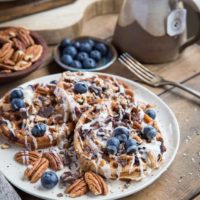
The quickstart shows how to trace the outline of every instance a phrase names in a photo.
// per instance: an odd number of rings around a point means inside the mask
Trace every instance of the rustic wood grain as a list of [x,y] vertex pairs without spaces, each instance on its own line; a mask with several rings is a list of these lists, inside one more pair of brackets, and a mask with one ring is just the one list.
[[51,0],[34,0],[36,1],[28,0],[20,0],[22,1],[8,2],[1,2],[0,7],[0,22],[4,22],[7,21],[21,17],[28,15],[30,15],[36,13],[54,8],[72,3],[76,0],[55,0],[57,1]]

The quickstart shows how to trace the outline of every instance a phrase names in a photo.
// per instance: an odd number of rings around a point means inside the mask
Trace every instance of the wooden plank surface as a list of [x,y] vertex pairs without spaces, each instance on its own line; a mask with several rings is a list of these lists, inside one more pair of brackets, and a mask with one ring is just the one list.
[[[125,198],[123,200],[147,200],[147,196],[149,200],[163,200],[168,199],[172,200],[181,199],[186,200],[196,198],[195,200],[198,200],[198,194],[200,191],[200,158],[199,154],[200,150],[200,126],[199,122],[200,110],[200,102],[195,98],[178,89],[174,89],[163,94],[166,88],[159,89],[151,88],[149,89],[157,94],[161,94],[161,98],[170,106],[177,116],[181,130],[181,145],[175,160],[171,166],[157,181],[147,188],[136,194]],[[156,72],[161,74],[166,78],[182,82],[195,89],[200,91],[200,69],[199,65],[200,55],[200,46],[194,45],[186,50],[180,59],[174,62],[160,65],[149,66],[149,68]],[[106,38],[112,34],[113,30],[113,24],[116,19],[114,15],[108,15],[110,16],[101,17],[89,22],[84,28],[82,34],[87,34],[97,35]],[[62,70],[57,64],[53,62],[41,68],[27,77],[12,83],[0,85],[0,96],[7,90],[27,81],[44,75],[62,72]],[[104,72],[125,76],[130,79],[135,79],[135,77],[125,68],[117,62]],[[23,200],[40,200],[22,192],[19,192]]]
[[66,5],[74,2],[76,0],[55,0],[57,1],[51,0],[34,0],[36,1],[28,0],[20,0],[22,1],[6,2],[1,2],[0,5],[0,22],[2,22],[12,20],[20,17],[29,15],[47,10],[52,9],[57,7]]

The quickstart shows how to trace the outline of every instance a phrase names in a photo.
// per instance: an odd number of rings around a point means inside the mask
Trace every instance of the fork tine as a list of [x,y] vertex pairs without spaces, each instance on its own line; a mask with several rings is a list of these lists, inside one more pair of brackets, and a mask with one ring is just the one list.
[[150,78],[145,76],[143,76],[145,75],[140,72],[142,71],[140,71],[137,69],[136,69],[133,67],[132,66],[130,63],[131,62],[128,62],[126,58],[121,55],[118,59],[121,63],[127,67],[131,72],[140,78],[140,79],[149,84],[151,84],[151,80],[147,78]]
[[129,69],[133,69],[131,71],[138,76],[144,80],[151,81],[151,78],[147,76],[143,73],[140,71],[142,70],[140,70],[136,67],[135,66],[132,62],[130,62],[127,58],[122,55],[121,58],[124,62],[128,65]]
[[127,58],[125,59],[127,59],[134,65],[136,65],[134,66],[138,68],[136,69],[138,69],[144,73],[151,78],[155,78],[157,76],[151,72],[140,63],[137,61],[131,56],[127,53],[122,54]]
[[143,79],[147,79],[149,82],[151,79],[151,78],[147,76],[143,73],[140,71],[142,70],[140,70],[136,67],[134,66],[136,65],[131,62],[129,62],[131,61],[122,55],[121,57],[124,62],[128,65],[128,67],[132,69],[132,73],[133,71],[136,75],[140,75]]

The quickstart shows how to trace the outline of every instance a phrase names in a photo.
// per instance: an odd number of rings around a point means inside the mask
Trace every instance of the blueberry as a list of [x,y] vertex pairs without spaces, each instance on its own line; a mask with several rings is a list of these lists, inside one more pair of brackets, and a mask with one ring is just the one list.
[[56,186],[59,180],[57,174],[55,172],[51,171],[48,171],[44,173],[41,178],[41,183],[43,187],[47,189],[51,189]]
[[90,39],[87,39],[89,40],[84,41],[88,43],[93,47],[95,44],[94,40]]
[[96,61],[94,59],[90,58],[86,59],[83,61],[83,67],[86,68],[95,68],[96,66]]
[[133,146],[129,146],[126,150],[126,153],[129,154],[135,153],[138,149],[138,147],[134,145],[131,145]]
[[42,123],[38,123],[40,124],[36,124],[32,129],[31,132],[34,137],[40,137],[44,136],[44,135],[46,131],[46,125]]
[[114,146],[118,148],[120,144],[120,142],[118,138],[114,137],[110,138],[107,142],[107,146],[111,146],[109,145]]
[[73,59],[77,54],[77,49],[76,48],[72,46],[67,46],[69,47],[65,47],[63,51],[64,56],[65,54],[70,55]]
[[74,42],[73,46],[77,49],[81,48],[80,47],[80,43],[81,42],[78,41]]
[[114,136],[115,136],[119,135],[124,134],[128,137],[130,132],[128,128],[121,126],[114,129]]
[[82,94],[87,92],[88,91],[88,87],[85,83],[81,82],[77,82],[74,87],[74,91],[75,93],[79,93]]
[[80,61],[76,60],[75,59],[71,65],[71,66],[75,68],[80,69],[82,68],[82,65]]
[[11,91],[10,98],[11,100],[17,98],[21,99],[25,96],[24,95],[21,89],[15,89]]
[[116,136],[121,143],[123,143],[127,141],[128,140],[128,136],[125,134],[119,134],[121,135],[116,135]]
[[61,61],[65,64],[71,66],[73,62],[73,58],[69,55],[64,55],[61,57]]
[[91,50],[90,57],[92,58],[98,62],[99,60],[100,62],[101,57],[101,53],[97,50],[93,50],[92,52]]
[[145,135],[147,139],[151,140],[156,136],[156,132],[157,133],[155,128],[149,125],[145,127],[143,131],[143,132]]
[[113,154],[114,155],[118,152],[117,147],[113,145],[110,145],[106,147],[108,154]]
[[66,38],[62,40],[60,44],[59,48],[61,51],[66,47],[71,45],[72,43],[72,41],[70,39]]
[[156,112],[153,110],[148,110],[147,109],[146,114],[153,119],[157,118],[156,117]]
[[25,107],[25,104],[23,100],[18,98],[15,98],[11,100],[11,105],[13,110],[15,111],[19,111],[20,109]]
[[125,149],[127,149],[131,146],[137,146],[137,142],[133,139],[128,139],[125,144]]
[[107,51],[107,46],[103,43],[97,43],[94,48],[95,49],[101,52],[102,56],[106,55]]
[[80,61],[81,62],[82,62],[90,57],[88,55],[86,52],[79,52],[76,57],[76,59]]
[[90,43],[86,42],[82,42],[80,45],[80,49],[79,47],[80,51],[81,51],[85,52],[90,53],[92,49],[92,45],[91,47]]

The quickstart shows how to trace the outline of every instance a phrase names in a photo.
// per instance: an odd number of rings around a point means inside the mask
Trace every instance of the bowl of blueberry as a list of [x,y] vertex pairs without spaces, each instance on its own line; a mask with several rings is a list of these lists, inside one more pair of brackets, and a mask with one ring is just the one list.
[[54,56],[55,60],[60,66],[66,70],[75,71],[99,71],[107,68],[114,63],[117,58],[117,52],[113,46],[104,40],[92,37],[88,37],[84,36],[85,37],[80,37],[73,40],[71,40],[67,38],[63,39],[59,45],[56,48],[54,52]]

